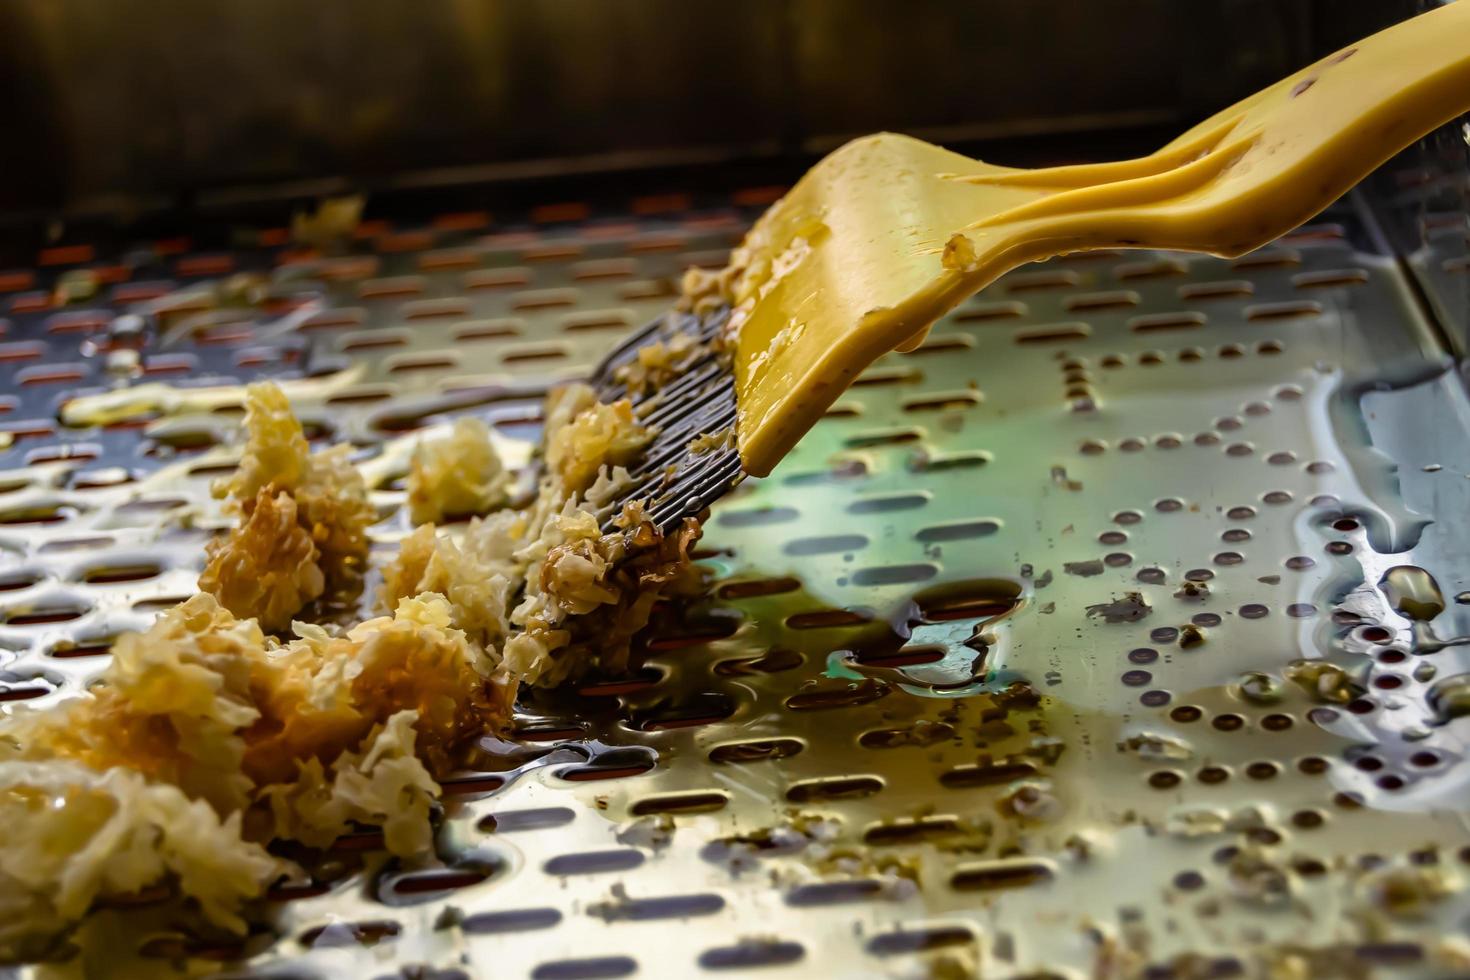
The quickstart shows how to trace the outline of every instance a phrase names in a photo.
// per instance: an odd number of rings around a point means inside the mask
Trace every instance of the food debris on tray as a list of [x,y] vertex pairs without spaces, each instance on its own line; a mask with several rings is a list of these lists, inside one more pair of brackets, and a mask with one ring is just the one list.
[[[419,444],[406,482],[413,530],[383,569],[375,616],[345,628],[334,614],[356,602],[369,569],[368,528],[379,518],[345,444],[314,453],[282,390],[267,382],[247,389],[244,454],[237,472],[214,487],[236,525],[210,543],[197,595],[160,615],[148,631],[119,636],[108,669],[87,695],[0,719],[0,821],[9,831],[0,855],[0,956],[31,959],[61,938],[95,903],[170,882],[212,925],[243,932],[250,902],[297,868],[270,848],[281,840],[319,848],[350,832],[377,826],[388,851],[406,857],[430,850],[430,815],[444,777],[478,735],[507,734],[519,685],[551,686],[595,668],[613,673],[627,667],[632,642],[661,597],[700,590],[688,551],[701,530],[694,518],[666,537],[645,520],[643,501],[626,502],[611,534],[602,532],[595,511],[615,498],[652,432],[638,422],[627,400],[604,404],[583,384],[555,389],[547,399],[541,473],[534,498],[513,508],[511,480],[482,421],[461,418],[446,439]],[[470,520],[443,530],[433,521]]]

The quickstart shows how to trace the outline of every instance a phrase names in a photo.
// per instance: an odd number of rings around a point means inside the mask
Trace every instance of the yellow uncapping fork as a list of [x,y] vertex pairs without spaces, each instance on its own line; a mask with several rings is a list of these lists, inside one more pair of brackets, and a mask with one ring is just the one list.
[[[646,345],[681,332],[733,338],[733,354],[699,358],[641,409],[661,430],[627,497],[653,495],[655,522],[664,528],[703,508],[746,474],[765,476],[867,366],[886,352],[917,347],[935,320],[1004,273],[1026,262],[1090,249],[1174,249],[1232,257],[1254,250],[1311,218],[1398,151],[1470,108],[1470,0],[1463,0],[1415,17],[1339,51],[1208,119],[1149,156],[1125,161],[1031,170],[996,167],[900,134],[879,134],[852,141],[824,158],[758,220],[732,257],[718,305],[708,299],[691,315],[671,314],[628,340],[602,364],[596,378],[604,398],[627,394],[613,375]],[[738,446],[691,454],[690,441],[734,423]]]

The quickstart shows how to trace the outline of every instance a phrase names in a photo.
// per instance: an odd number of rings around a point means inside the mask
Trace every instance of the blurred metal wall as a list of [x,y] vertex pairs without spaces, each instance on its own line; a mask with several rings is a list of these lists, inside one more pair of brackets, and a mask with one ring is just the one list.
[[888,128],[959,142],[1063,132],[1101,132],[1133,126],[1183,127],[1310,58],[1313,0],[633,0],[0,0],[0,103],[7,107],[8,130],[0,160],[0,211],[110,211],[172,206],[202,195],[268,193],[288,182],[340,177],[362,185],[449,182],[810,153],[858,133]]

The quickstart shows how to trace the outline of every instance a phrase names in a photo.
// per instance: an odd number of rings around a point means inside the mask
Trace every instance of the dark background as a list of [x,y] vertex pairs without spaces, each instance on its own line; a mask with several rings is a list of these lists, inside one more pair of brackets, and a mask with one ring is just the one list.
[[1211,113],[1353,39],[1415,12],[1417,0],[748,0],[714,3],[697,0],[5,0],[0,5],[0,101],[6,125],[0,151],[0,221],[31,224],[59,216],[132,220],[151,213],[214,213],[356,189],[381,195],[452,187],[517,188],[617,173],[624,190],[709,164],[782,180],[850,136],[882,129],[902,130],[1006,164],[1044,163],[1145,152]]

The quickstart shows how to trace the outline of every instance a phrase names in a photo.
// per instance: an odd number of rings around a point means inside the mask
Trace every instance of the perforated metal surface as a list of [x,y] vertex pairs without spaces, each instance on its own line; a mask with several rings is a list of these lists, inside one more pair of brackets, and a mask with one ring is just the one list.
[[[1372,253],[1353,204],[1289,241],[1240,261],[1135,253],[1058,261],[1017,271],[943,321],[922,349],[877,364],[768,480],[747,482],[716,508],[702,547],[713,581],[709,602],[655,623],[639,674],[524,698],[519,745],[486,743],[481,770],[450,781],[436,863],[386,868],[367,840],[347,840],[317,865],[321,885],[277,893],[260,932],[241,946],[188,938],[147,907],[101,913],[140,947],[141,975],[162,973],[193,948],[197,969],[284,974],[580,977],[717,975],[984,976],[1454,976],[1469,971],[1465,746],[1464,646],[1433,647],[1375,588],[1388,567],[1424,562],[1449,598],[1470,588],[1470,567],[1453,522],[1467,512],[1470,406],[1392,259]],[[397,488],[414,428],[463,410],[491,419],[510,459],[522,462],[536,431],[536,393],[550,380],[583,372],[625,331],[668,305],[672,278],[689,261],[717,264],[751,210],[601,221],[567,205],[538,214],[556,225],[486,235],[473,216],[450,216],[427,229],[367,227],[355,256],[321,260],[264,244],[226,257],[129,252],[103,293],[124,304],[152,277],[209,295],[234,268],[262,269],[264,301],[173,315],[142,347],[141,366],[171,386],[74,400],[128,361],[116,307],[37,310],[41,294],[13,294],[3,356],[14,445],[0,460],[5,698],[36,703],[77,690],[106,659],[106,639],[192,591],[207,534],[220,521],[206,484],[229,467],[239,379],[284,377],[300,412],[322,437],[356,441],[385,517],[376,534],[385,552],[407,528]],[[1282,674],[1297,659],[1331,658],[1355,685],[1341,704],[1314,697]],[[1442,639],[1470,632],[1470,615],[1452,599],[1432,627]],[[130,953],[111,939],[105,962],[115,967]]]

